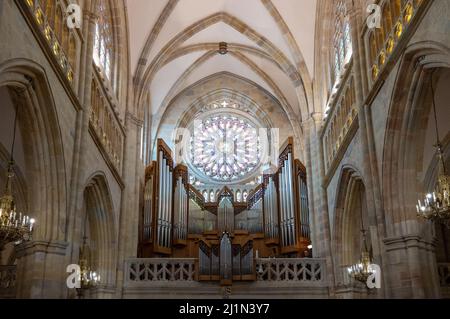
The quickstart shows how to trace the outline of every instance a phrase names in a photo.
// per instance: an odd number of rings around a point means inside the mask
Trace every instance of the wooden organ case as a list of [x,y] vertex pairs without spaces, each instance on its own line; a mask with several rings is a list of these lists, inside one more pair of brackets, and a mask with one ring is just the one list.
[[[256,186],[244,202],[235,202],[233,191],[226,186],[217,194],[215,202],[206,202],[201,193],[189,182],[187,166],[181,164],[174,167],[171,151],[161,138],[157,142],[157,159],[145,169],[144,202],[140,218],[138,256],[147,258],[156,257],[197,258],[198,280],[219,281],[226,286],[233,281],[249,281],[256,279],[254,257],[304,257],[310,243],[308,199],[305,167],[295,156],[292,138],[288,138],[280,150],[278,167],[272,174],[264,175],[262,184]],[[195,206],[202,213],[207,214],[213,222],[211,228],[199,230],[191,225],[190,206]],[[241,215],[251,212],[260,216],[261,225],[243,226]]]

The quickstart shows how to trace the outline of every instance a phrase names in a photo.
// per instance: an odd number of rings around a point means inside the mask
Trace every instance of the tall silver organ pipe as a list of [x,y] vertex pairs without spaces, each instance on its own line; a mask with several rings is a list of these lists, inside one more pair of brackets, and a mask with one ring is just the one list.
[[171,254],[172,238],[172,218],[173,210],[172,212],[173,188],[173,162],[171,152],[168,146],[160,139],[158,139],[158,144],[157,148],[158,152],[157,165],[158,169],[157,200],[157,206],[154,211],[158,214],[156,220],[157,228],[154,249],[154,253]]
[[185,244],[184,240],[187,240],[188,218],[188,190],[189,192],[187,167],[180,164],[174,170],[174,174],[175,188],[174,192],[173,221],[174,227],[173,225],[174,232],[173,236],[174,244]]

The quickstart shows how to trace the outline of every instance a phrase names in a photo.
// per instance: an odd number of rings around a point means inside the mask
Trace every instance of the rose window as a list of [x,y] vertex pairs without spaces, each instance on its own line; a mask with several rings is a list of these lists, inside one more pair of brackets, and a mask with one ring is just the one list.
[[237,181],[245,178],[252,174],[257,169],[260,162],[260,144],[257,129],[254,124],[244,117],[234,114],[224,113],[226,114],[216,114],[201,120],[196,120],[194,124],[194,132],[191,142],[191,164],[208,177],[219,182]]

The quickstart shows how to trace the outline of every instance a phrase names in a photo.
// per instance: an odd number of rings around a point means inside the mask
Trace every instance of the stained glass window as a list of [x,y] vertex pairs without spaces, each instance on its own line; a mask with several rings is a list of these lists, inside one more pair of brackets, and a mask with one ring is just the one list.
[[111,80],[112,70],[113,49],[114,49],[113,41],[112,18],[111,9],[109,5],[109,1],[105,0],[99,0],[97,10],[98,20],[95,28],[94,49],[93,58],[96,65],[101,68],[104,73],[109,80]]
[[237,181],[245,178],[256,170],[260,162],[260,143],[257,130],[254,124],[244,117],[237,114],[225,112],[221,112],[209,116],[201,120],[195,120],[193,134],[191,141],[190,158],[192,165],[208,178],[221,182],[233,181]]
[[236,193],[236,198],[237,202],[241,202],[242,196],[240,191],[239,189]]
[[335,15],[335,23],[333,41],[333,51],[332,55],[334,58],[333,78],[336,82],[343,70],[344,65],[349,61],[352,55],[352,44],[350,24],[348,18],[347,10],[344,2],[340,1],[336,6]]

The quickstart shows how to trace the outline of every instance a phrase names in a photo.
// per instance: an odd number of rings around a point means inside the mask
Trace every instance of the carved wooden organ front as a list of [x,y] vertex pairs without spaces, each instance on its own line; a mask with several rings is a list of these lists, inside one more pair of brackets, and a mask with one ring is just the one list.
[[[254,257],[273,257],[280,256],[303,257],[310,241],[308,199],[305,167],[295,156],[292,138],[289,138],[280,150],[278,168],[270,174],[263,175],[262,184],[255,187],[244,201],[237,201],[232,190],[225,186],[217,195],[214,202],[206,202],[201,192],[189,183],[188,167],[181,164],[175,166],[171,150],[160,138],[157,142],[157,158],[146,169],[142,213],[140,217],[138,257],[156,257],[197,258],[199,262],[200,280],[255,280]],[[198,214],[203,214],[204,224],[198,225]]]

